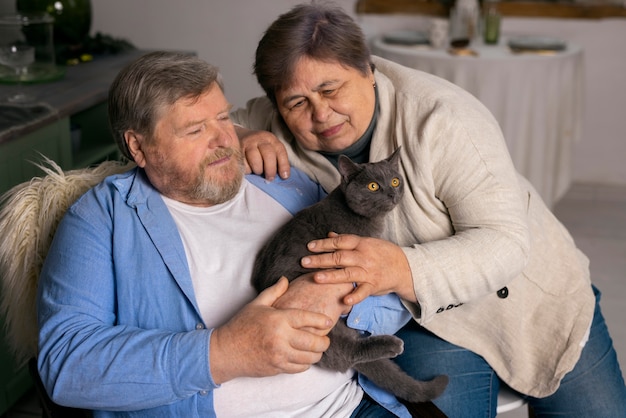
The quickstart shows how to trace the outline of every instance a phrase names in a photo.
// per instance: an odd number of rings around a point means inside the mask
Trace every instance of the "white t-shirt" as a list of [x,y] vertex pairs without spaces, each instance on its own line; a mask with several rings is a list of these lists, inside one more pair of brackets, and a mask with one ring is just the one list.
[[[165,202],[179,230],[186,253],[198,306],[206,326],[210,328],[222,325],[257,295],[250,281],[255,256],[261,247],[279,227],[291,218],[291,214],[270,196],[245,180],[237,196],[226,203],[210,207],[199,207],[187,205],[164,197]],[[297,374],[286,374],[262,378],[238,378],[225,383],[214,391],[214,404],[217,415],[227,417],[315,417],[349,417],[361,400],[363,393],[355,378],[353,371],[338,373],[314,366],[305,372]]]

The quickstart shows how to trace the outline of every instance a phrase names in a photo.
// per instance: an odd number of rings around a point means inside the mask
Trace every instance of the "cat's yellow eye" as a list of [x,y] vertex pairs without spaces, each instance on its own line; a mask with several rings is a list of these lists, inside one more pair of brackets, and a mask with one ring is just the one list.
[[370,182],[367,187],[371,191],[377,191],[379,188],[380,187],[378,183],[376,182]]
[[395,188],[399,186],[400,184],[400,179],[396,177],[394,177],[391,181],[391,186]]

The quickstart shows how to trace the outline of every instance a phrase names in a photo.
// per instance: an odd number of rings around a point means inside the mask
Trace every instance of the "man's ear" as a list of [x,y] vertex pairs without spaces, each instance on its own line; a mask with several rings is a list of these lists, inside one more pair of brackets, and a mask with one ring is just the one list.
[[131,130],[124,132],[124,137],[129,151],[135,162],[139,167],[144,168],[146,163],[145,155],[142,148],[144,141],[143,136]]

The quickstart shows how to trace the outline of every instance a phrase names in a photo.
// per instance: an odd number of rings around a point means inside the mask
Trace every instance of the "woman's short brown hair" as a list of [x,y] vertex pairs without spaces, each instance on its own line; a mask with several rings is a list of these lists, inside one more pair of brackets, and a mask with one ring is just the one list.
[[289,11],[279,16],[269,27],[258,44],[254,66],[254,73],[269,99],[276,105],[275,93],[290,84],[296,63],[303,56],[326,62],[337,62],[345,66],[353,68],[367,76],[370,66],[370,52],[361,29],[355,21],[338,6],[313,2],[314,3],[297,5]]

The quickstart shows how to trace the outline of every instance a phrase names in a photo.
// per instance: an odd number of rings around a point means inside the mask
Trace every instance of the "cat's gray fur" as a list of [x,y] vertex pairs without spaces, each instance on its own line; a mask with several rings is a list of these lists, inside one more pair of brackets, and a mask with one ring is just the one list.
[[[377,237],[382,233],[384,216],[396,206],[403,194],[404,184],[398,169],[400,147],[387,159],[374,163],[356,164],[344,155],[340,156],[338,165],[342,183],[324,199],[316,204],[299,212],[290,221],[280,228],[258,254],[254,268],[252,283],[259,292],[274,284],[282,275],[292,280],[312,270],[301,267],[300,260],[310,253],[306,246],[309,241],[326,237],[329,232]],[[418,381],[406,374],[391,358],[403,352],[403,340],[391,335],[364,336],[358,331],[348,327],[341,319],[329,334],[331,344],[317,365],[329,369],[343,371],[353,368],[382,388],[409,402],[425,402],[439,396],[446,387],[448,380],[447,376],[441,375],[428,382]],[[376,191],[369,190],[367,186],[375,182],[378,186]],[[392,180],[398,184],[391,185]]]

